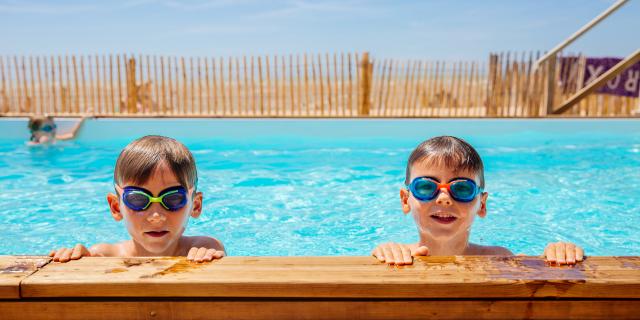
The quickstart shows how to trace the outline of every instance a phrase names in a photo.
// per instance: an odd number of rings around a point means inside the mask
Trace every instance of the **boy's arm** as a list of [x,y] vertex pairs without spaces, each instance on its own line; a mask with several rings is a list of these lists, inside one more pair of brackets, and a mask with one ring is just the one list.
[[413,256],[421,256],[428,255],[429,251],[427,247],[416,244],[385,243],[377,246],[372,252],[372,255],[377,258],[381,262],[385,262],[389,264],[404,265],[408,265],[413,263]]
[[74,126],[71,131],[71,132],[63,134],[56,135],[56,139],[59,140],[69,140],[74,138],[82,125],[86,118],[87,117],[82,117]]
[[198,236],[194,237],[190,237],[190,248],[187,255],[187,260],[197,262],[211,261],[215,259],[219,259],[225,256],[226,254],[223,244],[218,240],[214,238],[210,237],[202,236]]

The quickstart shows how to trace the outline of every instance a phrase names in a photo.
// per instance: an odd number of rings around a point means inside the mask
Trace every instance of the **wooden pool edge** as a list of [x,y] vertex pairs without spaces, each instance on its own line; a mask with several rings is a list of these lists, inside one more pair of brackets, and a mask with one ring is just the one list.
[[364,300],[288,299],[282,300],[260,299],[203,299],[197,300],[185,299],[155,300],[151,299],[128,301],[89,299],[75,300],[28,300],[0,301],[0,319],[198,319],[206,318],[257,319],[463,319],[636,319],[640,311],[638,299],[616,300],[424,300],[396,300],[374,299]]
[[420,257],[410,266],[394,267],[381,264],[371,257],[228,257],[211,263],[195,264],[178,257],[136,258],[85,258],[65,264],[50,262],[47,257],[0,256],[0,319],[87,319],[110,318],[135,319],[192,319],[216,317],[243,319],[287,318],[296,319],[388,319],[411,318],[448,319],[473,318],[501,319],[514,318],[547,319],[589,319],[640,318],[640,257],[591,257],[576,267],[549,267],[539,257]]

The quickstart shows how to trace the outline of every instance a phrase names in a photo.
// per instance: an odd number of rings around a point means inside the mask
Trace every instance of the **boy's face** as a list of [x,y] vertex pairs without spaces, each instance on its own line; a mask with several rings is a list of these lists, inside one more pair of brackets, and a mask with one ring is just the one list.
[[109,194],[108,199],[113,217],[117,221],[124,219],[128,231],[133,241],[144,248],[147,252],[159,255],[172,255],[179,245],[179,241],[187,224],[189,216],[196,218],[200,215],[202,207],[202,193],[198,192],[193,196],[194,188],[187,189],[187,201],[185,206],[175,211],[171,211],[163,207],[161,203],[153,202],[144,210],[136,211],[128,207],[122,199],[124,187],[136,187],[143,188],[152,193],[154,197],[158,197],[160,192],[171,187],[180,186],[178,179],[167,165],[163,163],[156,167],[147,182],[142,185],[136,185],[126,182],[121,186],[116,186],[119,195]]
[[[405,214],[411,212],[421,235],[430,237],[437,240],[448,240],[464,234],[468,235],[475,215],[482,217],[486,216],[486,201],[488,196],[486,192],[479,194],[471,202],[461,202],[453,199],[446,189],[442,188],[433,200],[424,202],[417,199],[406,189],[401,189],[400,194],[402,209]],[[417,177],[433,177],[441,183],[447,183],[457,178],[468,178],[479,184],[477,173],[465,171],[460,172],[439,164],[433,164],[426,161],[418,161],[411,166],[411,173],[410,182]]]
[[42,121],[40,125],[31,129],[35,129],[36,130],[31,130],[31,133],[38,139],[44,138],[51,139],[54,135],[55,125],[52,120],[48,119],[46,119]]

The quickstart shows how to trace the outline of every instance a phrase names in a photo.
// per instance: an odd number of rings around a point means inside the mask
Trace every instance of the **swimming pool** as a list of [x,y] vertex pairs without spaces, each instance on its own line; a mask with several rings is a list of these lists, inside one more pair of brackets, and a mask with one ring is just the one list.
[[112,173],[119,151],[131,140],[145,134],[163,134],[178,138],[193,151],[199,170],[199,189],[204,192],[204,213],[199,219],[192,219],[186,233],[212,235],[223,240],[230,255],[367,255],[375,244],[388,241],[410,242],[417,240],[417,232],[410,217],[400,211],[398,192],[403,183],[405,161],[413,147],[423,140],[435,135],[448,134],[465,138],[477,148],[485,163],[488,196],[488,217],[476,220],[472,232],[472,241],[509,247],[513,252],[538,255],[548,241],[567,240],[583,246],[589,255],[640,255],[640,119],[586,120],[481,120],[475,119],[451,120],[289,120],[191,119],[117,120],[101,119],[87,121],[78,140],[41,148],[31,148],[24,145],[27,136],[25,119],[0,119],[0,254],[45,254],[52,248],[80,243],[112,242],[127,238],[125,228],[110,217],[105,197],[112,189]]

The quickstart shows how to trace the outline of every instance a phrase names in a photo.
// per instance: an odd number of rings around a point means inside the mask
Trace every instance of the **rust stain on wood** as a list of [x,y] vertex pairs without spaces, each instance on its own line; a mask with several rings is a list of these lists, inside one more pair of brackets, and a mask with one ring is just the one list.
[[140,265],[153,263],[156,260],[152,258],[127,258],[122,261],[123,265],[128,268],[136,266],[140,266]]
[[5,267],[0,269],[0,274],[17,273],[23,273],[33,271],[42,267],[48,263],[50,259],[49,258],[37,259],[27,258],[23,259],[19,258],[9,265]]
[[125,268],[111,268],[113,269],[109,269],[105,270],[105,273],[119,273],[126,272],[129,270]]
[[[465,257],[459,256],[430,256],[426,257],[415,257],[414,265],[419,263],[428,270],[442,270],[446,268],[450,265],[454,265],[458,269],[462,268],[466,271],[475,271],[483,267],[479,265],[468,262]],[[403,267],[412,267],[410,265]]]
[[427,258],[422,258],[418,259],[428,264],[436,264],[450,263],[454,263],[458,262],[456,256],[430,256]]
[[205,264],[200,263],[192,262],[182,259],[176,262],[170,266],[166,268],[161,271],[154,273],[150,275],[144,275],[140,277],[141,279],[148,278],[154,278],[166,275],[187,272],[191,270],[196,269]]
[[126,259],[122,261],[123,265],[124,265],[128,268],[134,266],[138,266],[143,264],[143,261],[136,259]]
[[10,265],[10,266],[0,269],[0,273],[2,274],[13,273],[23,273],[34,269],[34,264],[30,263],[18,262],[18,263]]

